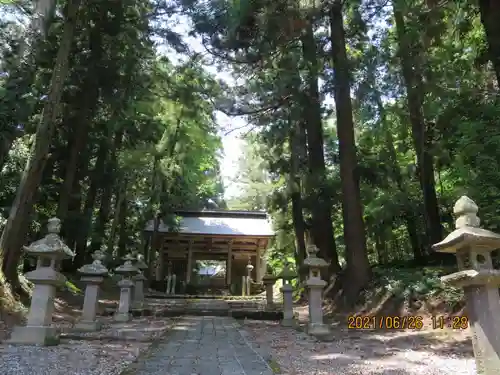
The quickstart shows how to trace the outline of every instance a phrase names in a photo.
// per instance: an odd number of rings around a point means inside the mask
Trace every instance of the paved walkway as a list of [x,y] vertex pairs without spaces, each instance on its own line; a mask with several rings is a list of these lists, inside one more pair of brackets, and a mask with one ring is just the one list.
[[272,371],[264,360],[249,344],[239,331],[239,325],[233,318],[225,317],[182,317],[177,323],[173,331],[167,335],[163,341],[151,352],[149,356],[139,363],[135,375],[273,375]]

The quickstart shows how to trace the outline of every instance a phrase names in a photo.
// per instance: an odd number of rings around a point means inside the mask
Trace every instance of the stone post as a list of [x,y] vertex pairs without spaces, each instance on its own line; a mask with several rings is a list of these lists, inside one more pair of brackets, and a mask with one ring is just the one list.
[[294,319],[293,304],[293,287],[291,284],[291,280],[295,279],[298,275],[291,269],[291,265],[289,262],[285,262],[284,268],[279,276],[283,281],[283,285],[280,290],[283,295],[283,320],[281,321],[281,325],[287,327],[293,326],[295,323]]
[[86,284],[82,314],[80,320],[76,323],[74,327],[76,330],[87,331],[100,331],[102,324],[96,320],[96,317],[98,305],[100,284],[103,282],[104,278],[108,273],[107,268],[101,263],[104,258],[104,254],[99,250],[94,252],[92,256],[94,260],[93,263],[85,265],[77,270],[82,276],[81,281]]
[[137,254],[137,260],[135,266],[138,270],[138,274],[134,276],[133,280],[135,281],[134,293],[133,300],[133,309],[138,310],[142,310],[144,307],[144,282],[146,279],[142,271],[148,268],[147,264],[144,262],[143,258],[144,258],[142,254]]
[[251,282],[252,278],[251,277],[251,273],[254,268],[255,267],[251,264],[251,260],[249,257],[248,262],[248,263],[246,267],[247,273],[246,281],[245,285],[246,289],[246,295],[249,296],[251,295]]
[[321,270],[328,267],[328,263],[323,259],[317,257],[316,255],[319,250],[314,244],[309,244],[307,248],[308,257],[304,260],[304,266],[309,267],[309,274],[305,284],[309,290],[309,320],[307,332],[311,335],[324,337],[326,336],[330,336],[330,331],[327,325],[324,324],[323,319],[322,301],[323,303],[322,292],[327,284],[327,282],[321,279]]
[[[484,375],[500,375],[500,299],[498,289],[500,285],[500,271],[493,269],[491,252],[500,248],[500,235],[487,230],[479,228],[480,221],[477,216],[478,208],[476,204],[466,196],[462,196],[455,204],[454,209],[456,230],[451,233],[442,241],[432,246],[436,251],[456,254],[459,271],[441,278],[442,282],[464,288],[469,325],[472,331],[472,341],[475,357],[477,374]],[[445,324],[453,324],[453,322],[445,322]]]
[[242,296],[245,296],[246,295],[246,291],[247,287],[246,288],[247,283],[246,278],[247,280],[247,276],[242,276]]
[[267,274],[263,276],[262,281],[264,283],[266,291],[266,308],[272,309],[274,306],[274,292],[273,288],[276,282],[277,279],[278,278],[270,273],[267,273]]
[[34,242],[30,246],[22,248],[26,253],[37,257],[37,268],[34,270],[25,274],[25,277],[34,284],[30,308],[28,314],[26,326],[18,326],[14,327],[9,343],[13,344],[34,345],[56,345],[59,341],[59,333],[57,329],[51,326],[52,322],[52,316],[54,309],[54,299],[56,291],[56,286],[61,286],[65,284],[66,280],[65,276],[60,273],[56,270],[56,265],[61,259],[74,257],[74,253],[69,249],[59,237],[60,227],[60,220],[57,218],[52,218],[47,222],[48,233],[44,238]]
[[166,293],[167,295],[171,295],[175,294],[176,280],[176,274],[173,273],[172,262],[168,262],[168,269],[167,273],[166,282],[167,286],[166,287]]
[[131,318],[130,314],[131,304],[131,290],[134,285],[134,283],[131,279],[134,274],[137,274],[138,270],[133,264],[134,257],[129,254],[124,258],[125,262],[124,264],[115,269],[115,272],[122,275],[124,277],[117,283],[120,288],[120,296],[119,305],[114,315],[114,320],[118,322],[128,322]]

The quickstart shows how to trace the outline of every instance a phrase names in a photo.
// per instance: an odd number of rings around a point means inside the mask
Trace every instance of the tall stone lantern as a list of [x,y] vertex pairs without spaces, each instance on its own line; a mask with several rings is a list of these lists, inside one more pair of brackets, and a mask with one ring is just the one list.
[[132,281],[132,277],[137,274],[138,270],[139,269],[134,266],[133,262],[135,259],[130,253],[124,257],[125,263],[115,269],[116,274],[122,275],[122,279],[117,283],[120,288],[120,296],[119,305],[114,315],[114,320],[120,322],[128,322],[131,318],[130,314],[131,304],[131,290],[135,283]]
[[25,277],[34,284],[30,308],[28,314],[26,326],[18,326],[14,327],[9,343],[29,345],[56,345],[59,341],[59,334],[57,329],[51,326],[52,322],[52,316],[54,309],[54,300],[57,286],[63,286],[66,281],[65,276],[58,272],[57,265],[62,259],[74,257],[74,253],[69,248],[60,238],[59,234],[61,226],[59,218],[50,218],[47,225],[48,234],[43,238],[32,243],[31,245],[22,248],[25,252],[38,258],[36,269],[25,274]]
[[135,282],[133,301],[133,309],[144,309],[144,282],[146,278],[142,272],[149,267],[144,261],[144,256],[138,253],[136,261],[135,266],[138,270],[138,273],[132,278]]
[[[480,221],[477,215],[478,207],[470,198],[463,196],[456,202],[453,213],[457,216],[455,223],[456,229],[443,240],[432,247],[437,251],[441,252],[452,253],[456,254],[459,271],[441,278],[442,282],[455,286],[463,288],[465,294],[468,319],[472,333],[472,340],[475,357],[477,373],[483,375],[500,375],[500,299],[498,290],[500,285],[500,271],[493,269],[491,254],[492,251],[500,248],[500,235],[484,229],[479,228]],[[442,324],[459,324],[461,329],[468,323],[462,319],[460,322],[447,321]]]
[[255,267],[251,264],[251,260],[249,256],[248,263],[246,266],[247,273],[246,277],[246,281],[245,285],[246,289],[246,295],[249,296],[251,295],[251,274],[254,268]]
[[330,333],[328,326],[324,324],[323,320],[322,301],[323,303],[322,293],[324,288],[327,284],[327,282],[321,279],[321,270],[328,267],[328,263],[324,259],[316,257],[319,250],[314,244],[308,244],[307,249],[308,257],[304,260],[304,264],[309,270],[309,274],[306,282],[309,292],[309,313],[308,334],[315,336],[328,336]]
[[273,289],[277,279],[277,277],[271,273],[273,271],[268,268],[266,274],[263,276],[262,281],[265,286],[266,294],[266,307],[271,310],[274,306],[274,289]]
[[293,302],[293,287],[291,281],[299,276],[292,270],[290,262],[286,261],[283,269],[279,276],[283,281],[283,285],[280,290],[283,295],[283,315],[282,326],[289,327],[294,325]]
[[81,318],[79,322],[75,324],[75,329],[87,331],[97,331],[101,329],[102,324],[96,320],[96,317],[98,305],[100,284],[104,281],[105,276],[107,276],[108,272],[107,268],[101,263],[105,256],[99,249],[92,254],[93,262],[90,264],[85,265],[78,269],[78,271],[81,275],[81,281],[86,284],[85,294]]

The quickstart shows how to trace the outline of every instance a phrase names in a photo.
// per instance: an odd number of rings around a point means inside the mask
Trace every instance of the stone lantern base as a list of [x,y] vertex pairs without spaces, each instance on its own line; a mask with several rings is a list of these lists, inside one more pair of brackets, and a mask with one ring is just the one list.
[[8,344],[27,345],[36,345],[49,346],[58,345],[60,340],[59,335],[59,331],[55,327],[45,326],[15,326],[11,335],[11,337],[7,342]]
[[116,322],[129,322],[132,318],[131,314],[127,312],[116,312],[113,316],[113,320]]
[[297,322],[296,322],[295,318],[291,317],[293,318],[283,318],[280,323],[282,327],[295,327],[297,326]]
[[309,323],[307,327],[307,332],[308,334],[324,341],[332,340],[333,336],[329,328],[326,324],[320,323]]
[[102,323],[98,321],[89,321],[81,320],[74,325],[74,330],[83,331],[87,331],[91,332],[100,331],[102,328]]

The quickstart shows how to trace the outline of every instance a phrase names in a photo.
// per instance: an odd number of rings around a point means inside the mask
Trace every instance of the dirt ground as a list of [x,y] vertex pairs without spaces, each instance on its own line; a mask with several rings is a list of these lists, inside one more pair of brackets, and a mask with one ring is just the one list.
[[276,369],[276,373],[291,375],[409,375],[475,375],[475,368],[469,330],[432,329],[432,314],[422,316],[424,324],[421,330],[361,329],[348,329],[348,314],[330,315],[328,321],[334,340],[330,342],[322,342],[312,338],[302,331],[308,320],[308,306],[296,306],[295,311],[299,318],[301,329],[282,328],[277,322],[245,321],[244,325],[255,343],[272,355],[272,364]]

